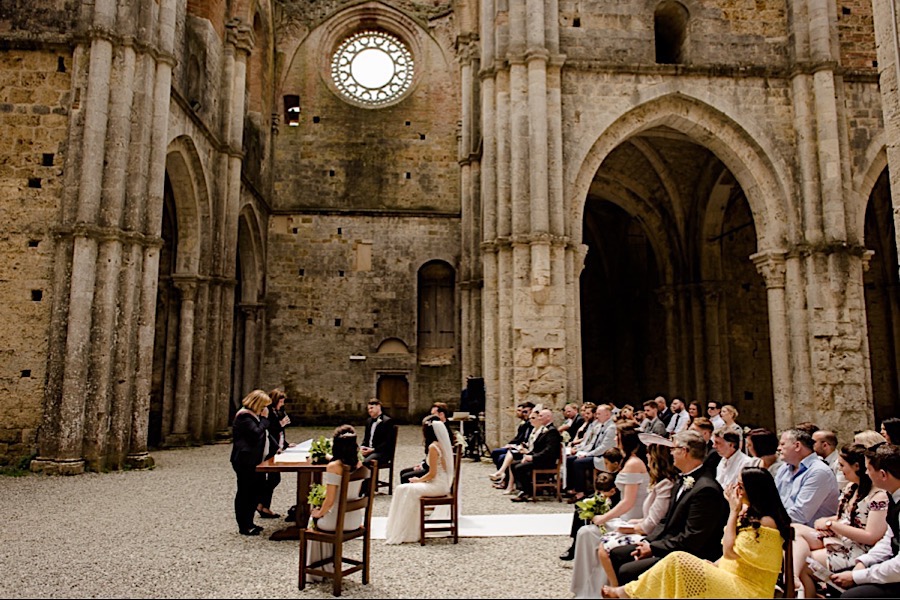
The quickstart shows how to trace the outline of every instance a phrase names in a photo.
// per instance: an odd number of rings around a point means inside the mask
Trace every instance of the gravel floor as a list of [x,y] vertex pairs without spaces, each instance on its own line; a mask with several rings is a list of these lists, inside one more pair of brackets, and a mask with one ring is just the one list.
[[[0,478],[0,509],[4,517],[0,530],[0,597],[27,597],[182,598],[331,597],[329,583],[311,584],[301,593],[297,587],[297,543],[268,541],[267,534],[284,525],[283,520],[257,520],[267,531],[260,537],[239,536],[233,516],[234,475],[229,463],[230,444],[155,452],[156,468],[151,470],[65,477],[32,476]],[[414,544],[391,546],[373,540],[371,584],[363,587],[358,573],[344,580],[344,598],[569,598],[570,564],[557,559],[570,540],[564,536],[507,538],[461,538],[457,546],[445,540],[432,540],[424,547]],[[533,503],[514,503],[491,487],[487,477],[494,469],[487,458],[478,463],[462,460],[461,509],[466,514],[566,513],[572,508],[549,499]],[[406,425],[401,428],[396,464],[409,467],[423,457],[420,428]],[[274,493],[273,510],[284,514],[296,495],[296,477],[288,473]],[[289,428],[287,439],[298,442],[320,434],[329,434],[333,429]],[[378,495],[374,515],[386,517],[391,497]]]

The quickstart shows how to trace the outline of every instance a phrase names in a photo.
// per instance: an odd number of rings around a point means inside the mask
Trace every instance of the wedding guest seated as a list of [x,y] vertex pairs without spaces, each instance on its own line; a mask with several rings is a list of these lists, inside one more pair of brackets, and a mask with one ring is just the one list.
[[649,433],[653,433],[662,437],[666,437],[667,433],[665,424],[658,416],[658,406],[656,400],[646,400],[643,404],[645,418],[642,431]]
[[852,570],[831,575],[832,582],[847,590],[841,597],[870,598],[877,597],[896,598],[900,597],[900,530],[900,446],[885,444],[867,453],[867,472],[872,480],[874,486],[887,492],[889,500],[887,519],[888,530],[869,552],[856,558],[856,563]]
[[573,403],[568,403],[563,409],[563,414],[565,418],[563,422],[558,428],[561,434],[567,432],[571,441],[584,422],[584,420],[577,405]]
[[724,428],[730,429],[739,435],[740,439],[738,447],[743,449],[743,429],[736,421],[739,415],[737,408],[729,404],[725,404],[719,413],[725,424]]
[[[603,567],[598,553],[605,543],[615,538],[617,533],[607,533],[606,526],[612,519],[619,519],[640,524],[648,514],[643,511],[654,509],[653,505],[646,502],[652,492],[647,491],[653,480],[647,471],[639,474],[633,473],[626,476],[625,472],[629,467],[630,462],[633,469],[642,466],[635,463],[636,458],[647,450],[638,440],[639,451],[632,451],[619,478],[623,478],[618,485],[624,489],[624,501],[616,508],[603,515],[595,516],[591,525],[583,528],[579,531],[575,543],[575,562],[572,574],[572,590],[576,598],[595,598],[600,594],[600,590],[607,581],[608,575]],[[657,513],[652,521],[654,528],[668,509],[668,501],[658,501],[655,509]],[[629,499],[642,493],[644,497],[640,504],[629,507],[625,504]],[[635,543],[643,538],[639,536],[623,541],[617,545]],[[604,552],[603,556],[608,564],[608,555]],[[673,475],[675,470],[673,465],[671,471]],[[671,496],[671,483],[668,496]],[[650,450],[658,454],[658,450]],[[628,437],[627,433],[621,437]],[[624,445],[623,450],[627,451]]]
[[512,471],[519,494],[510,500],[516,502],[530,501],[533,493],[531,476],[534,469],[547,469],[552,468],[560,457],[561,437],[554,425],[552,411],[548,409],[541,409],[539,417],[534,424],[539,428],[531,452],[524,455],[520,461],[512,466]]
[[668,405],[666,398],[659,394],[654,400],[656,402],[658,410],[657,416],[662,421],[665,426],[668,426],[673,414]]
[[610,551],[610,558],[619,582],[626,583],[632,581],[666,556],[679,550],[692,554],[702,559],[715,560],[719,558],[722,547],[720,543],[722,529],[728,516],[728,504],[723,496],[722,489],[711,473],[702,466],[706,453],[706,445],[701,435],[693,431],[685,431],[675,435],[672,453],[675,466],[682,474],[674,492],[674,497],[664,519],[650,535],[642,542],[620,546]]
[[742,469],[753,460],[740,450],[741,437],[727,426],[716,430],[713,439],[714,446],[721,459],[716,468],[716,479],[723,488],[727,488],[738,479]]
[[778,471],[784,463],[778,456],[777,452],[778,450],[779,440],[775,433],[763,428],[756,428],[747,433],[746,442],[747,453],[753,458],[753,462],[749,465],[766,469],[775,477]]
[[[508,450],[503,458],[503,462],[496,474],[490,476],[494,483],[495,488],[504,490],[503,495],[509,495],[516,494],[513,475],[511,469],[517,461],[521,461],[522,457],[532,451],[539,430],[536,424],[540,420],[539,409],[531,411],[529,417],[529,421],[533,426],[525,443],[513,449]],[[495,479],[496,475],[500,479]]]
[[815,528],[794,524],[797,535],[793,546],[794,562],[794,572],[799,575],[807,599],[816,596],[816,588],[812,572],[806,562],[807,557],[811,557],[830,571],[834,573],[853,568],[857,558],[870,550],[884,535],[887,528],[887,516],[888,500],[886,492],[874,486],[867,472],[865,459],[867,450],[861,444],[844,445],[840,451],[838,461],[847,481],[836,515],[818,518],[815,523]]
[[[322,505],[311,510],[310,516],[317,520],[315,526],[322,531],[334,531],[337,524],[338,510],[333,510],[338,504],[338,499],[344,466],[349,466],[354,473],[359,469],[365,469],[359,459],[357,436],[355,429],[350,425],[342,425],[334,430],[332,445],[333,460],[329,462],[321,480],[326,487],[326,493]],[[327,557],[333,556],[334,545],[329,543],[310,541],[307,544],[307,565],[312,564]],[[366,510],[360,509],[355,511],[346,513],[343,526],[343,531],[350,531],[360,528]],[[349,483],[346,497],[350,500],[360,498],[365,478]],[[308,576],[311,581],[317,581],[322,578],[315,576]],[[322,567],[330,571],[332,566]]]
[[621,422],[625,421],[634,420],[634,408],[631,404],[626,404],[622,406],[615,418],[616,422]]
[[839,465],[838,439],[835,433],[829,430],[817,430],[812,436],[814,444],[813,448],[815,453],[829,466],[836,477],[839,489],[843,489],[847,482]]
[[[596,494],[602,494],[610,500],[610,507],[618,504],[621,499],[621,495],[615,485],[615,479],[625,460],[623,451],[617,446],[607,450],[603,456],[605,470],[595,475],[595,488]],[[581,510],[576,504],[573,516],[573,521],[570,533],[571,541],[570,545],[566,551],[560,555],[560,560],[569,561],[574,560],[575,542],[578,531],[587,523],[579,517]]]
[[725,421],[721,416],[722,403],[718,401],[712,400],[707,402],[707,415],[715,430],[725,425]]
[[796,429],[807,432],[811,437],[819,428],[815,423],[808,421],[803,421],[794,425],[794,429]]
[[643,540],[658,527],[667,513],[672,501],[672,497],[676,484],[680,479],[669,448],[661,444],[651,444],[648,451],[648,470],[652,481],[644,507],[644,516],[641,520],[631,519],[628,526],[620,526],[618,530],[604,535],[597,550],[597,557],[606,577],[611,585],[618,585],[617,577],[609,556],[609,551],[619,546],[636,543]]
[[606,404],[602,404],[597,407],[595,418],[595,425],[596,431],[592,440],[587,440],[580,444],[574,456],[567,457],[567,481],[568,489],[575,494],[570,502],[571,504],[584,497],[588,490],[588,477],[593,475],[595,465],[598,469],[602,467],[602,455],[608,449],[616,445],[616,425],[612,417],[611,407]]
[[812,435],[800,429],[792,428],[782,433],[779,445],[779,450],[785,463],[778,472],[775,480],[783,504],[793,522],[813,526],[817,518],[836,514],[840,495],[835,476],[831,470],[813,451]]
[[371,398],[367,404],[368,417],[365,427],[363,442],[360,448],[363,458],[363,463],[367,464],[374,460],[382,462],[392,459],[393,443],[393,424],[390,417],[382,411],[382,403],[376,398]]
[[715,449],[713,442],[713,434],[714,430],[712,422],[708,419],[704,417],[697,417],[688,428],[701,434],[706,444],[707,450],[706,458],[704,460],[704,467],[714,474],[721,459],[721,457]]
[[502,475],[499,471],[507,452],[525,444],[533,428],[529,419],[529,417],[535,405],[530,402],[524,402],[516,406],[515,414],[522,422],[518,427],[516,435],[512,440],[502,447],[492,450],[491,457],[498,471],[490,476],[492,480],[497,481],[501,479]]
[[883,420],[882,423],[880,433],[885,438],[888,443],[896,445],[900,444],[900,418],[893,417]]
[[666,427],[668,438],[677,433],[688,428],[690,416],[682,399],[675,397],[672,401],[670,407],[672,415]]
[[697,418],[701,418],[703,414],[703,409],[701,403],[697,401],[692,401],[687,405],[687,410],[689,418],[688,423],[688,429]]
[[789,536],[790,520],[781,503],[771,475],[764,469],[751,467],[743,470],[739,481],[727,489],[725,495],[730,509],[722,540],[723,557],[714,563],[685,552],[673,552],[640,576],[638,580],[616,588],[608,586],[603,588],[603,597],[672,598],[771,598],[782,563],[783,549]]
[[873,430],[864,430],[854,435],[854,443],[862,445],[870,449],[880,444],[886,443],[888,441],[881,434]]

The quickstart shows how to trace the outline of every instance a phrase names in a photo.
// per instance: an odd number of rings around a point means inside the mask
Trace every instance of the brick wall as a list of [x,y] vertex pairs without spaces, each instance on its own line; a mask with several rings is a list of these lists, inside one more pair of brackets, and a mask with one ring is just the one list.
[[52,224],[58,222],[69,103],[71,58],[51,51],[11,51],[0,52],[0,223],[4,224],[0,242],[0,302],[3,306],[0,334],[0,412],[0,462],[13,461],[34,451],[36,430],[41,418],[41,407],[47,357],[47,339],[53,291],[51,285],[53,251]]

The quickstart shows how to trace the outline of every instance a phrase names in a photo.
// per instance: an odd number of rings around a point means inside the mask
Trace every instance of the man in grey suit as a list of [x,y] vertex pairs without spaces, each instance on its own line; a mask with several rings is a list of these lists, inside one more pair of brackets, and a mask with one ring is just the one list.
[[658,405],[656,401],[652,399],[643,403],[645,419],[642,425],[642,431],[648,433],[652,433],[663,437],[667,437],[666,425],[658,417]]

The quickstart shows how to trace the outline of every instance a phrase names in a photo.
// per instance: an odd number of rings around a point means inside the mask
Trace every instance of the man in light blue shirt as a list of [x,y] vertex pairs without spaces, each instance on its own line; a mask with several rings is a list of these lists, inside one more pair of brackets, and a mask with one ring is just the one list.
[[840,493],[834,473],[813,451],[813,440],[809,433],[798,429],[790,429],[782,433],[779,446],[784,464],[778,472],[775,481],[783,504],[793,522],[805,524],[812,527],[816,519],[837,514]]

